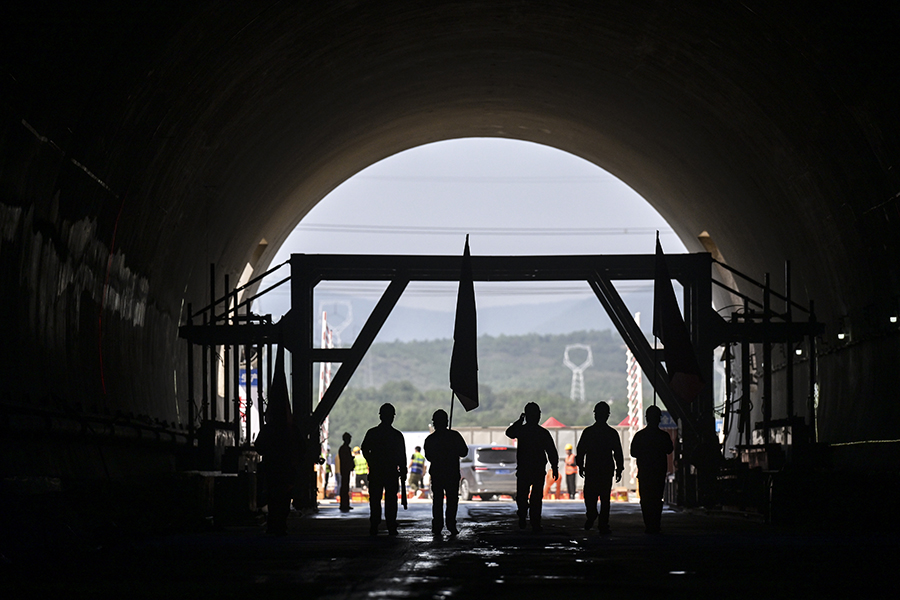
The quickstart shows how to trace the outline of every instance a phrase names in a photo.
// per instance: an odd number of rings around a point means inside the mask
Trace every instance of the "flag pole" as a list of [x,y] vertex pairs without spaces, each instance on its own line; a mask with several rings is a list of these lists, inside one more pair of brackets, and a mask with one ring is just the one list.
[[[654,388],[653,403],[654,408],[657,403],[658,366],[658,338],[656,334],[656,329],[654,326],[654,362],[653,360],[654,368],[653,374],[654,378],[653,390]],[[656,246],[659,247],[659,229],[656,232]],[[655,312],[657,308],[654,301],[654,322],[656,322],[657,316]],[[654,281],[654,286],[658,285],[658,281]],[[654,287],[654,295],[657,293]]]
[[654,385],[653,406],[656,406],[657,402],[657,394],[658,372],[658,338],[654,335]]
[[452,429],[453,405],[454,407],[454,393],[451,389],[451,402],[449,418],[448,429]]

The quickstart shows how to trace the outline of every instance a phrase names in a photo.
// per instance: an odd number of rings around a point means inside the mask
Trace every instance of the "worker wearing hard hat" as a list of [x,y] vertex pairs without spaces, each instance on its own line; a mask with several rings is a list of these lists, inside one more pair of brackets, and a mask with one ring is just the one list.
[[577,475],[578,471],[576,459],[576,456],[573,452],[573,444],[565,444],[565,471],[567,491],[569,499],[576,499],[577,495]]
[[[599,402],[594,407],[595,424],[586,428],[583,432],[578,444],[576,461],[581,475],[585,478],[584,491],[584,499],[586,510],[585,530],[590,530],[597,519],[601,534],[609,534],[610,497],[612,486],[612,479],[614,474],[616,482],[620,481],[624,466],[624,459],[620,439],[617,432],[607,424],[610,413],[609,405],[605,402]],[[598,513],[598,500],[601,508]]]
[[361,451],[359,445],[353,448],[354,462],[354,470],[356,485],[356,487],[364,488],[368,488],[368,478],[369,468],[366,460]]
[[392,426],[397,412],[391,403],[384,403],[379,410],[379,425],[368,430],[361,445],[362,451],[369,465],[369,480],[370,535],[377,535],[382,518],[382,495],[384,499],[384,519],[389,535],[397,535],[398,494],[401,481],[405,481],[408,471],[405,453],[405,444],[403,434]]
[[353,436],[348,432],[344,432],[342,437],[343,443],[339,449],[336,462],[337,471],[336,478],[338,485],[340,501],[340,512],[348,512],[353,509],[350,505],[350,473],[354,470],[355,462],[350,445]]

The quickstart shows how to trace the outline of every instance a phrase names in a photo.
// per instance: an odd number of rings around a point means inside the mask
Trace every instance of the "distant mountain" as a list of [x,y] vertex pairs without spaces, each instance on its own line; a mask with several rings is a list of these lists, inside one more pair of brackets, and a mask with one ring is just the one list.
[[[596,298],[590,297],[584,299],[530,304],[522,304],[499,307],[484,307],[478,309],[478,321],[479,335],[523,335],[533,333],[555,335],[587,330],[604,330],[613,328],[611,321]],[[437,311],[399,306],[395,308],[383,327],[377,338],[379,342],[399,341],[404,342],[452,338],[455,314],[451,311]],[[329,296],[324,302],[348,303],[352,308],[352,321],[340,334],[344,345],[350,345],[362,327],[375,305],[375,301],[347,296]],[[631,311],[642,312],[642,328],[646,333],[650,330],[652,298],[650,294],[623,294],[623,299]],[[336,304],[333,322],[337,323],[345,318],[347,311],[344,305]],[[320,320],[315,319],[315,340],[319,339]]]
[[[611,403],[611,423],[616,424],[625,417],[627,410],[627,392],[625,347],[617,332],[591,330],[552,335],[543,334],[480,336],[478,342],[479,379],[481,406],[468,414],[460,409],[453,419],[457,425],[504,426],[517,417],[527,401],[536,401],[543,408],[545,417],[552,416],[569,425],[590,425],[593,421],[592,406],[602,400]],[[374,343],[332,412],[331,419],[333,437],[344,431],[358,432],[370,427],[380,404],[390,401],[398,411],[397,426],[409,430],[426,429],[435,408],[448,408],[450,403],[449,370],[452,340],[444,338],[436,340]],[[563,362],[566,346],[583,343],[591,348],[593,364],[583,370],[585,402],[571,401],[572,372]],[[570,351],[570,362],[581,366],[586,360],[588,351],[581,349]],[[652,393],[646,383],[644,393]]]
[[[626,398],[625,374],[626,370],[625,345],[615,332],[591,330],[557,335],[530,334],[518,336],[479,336],[478,344],[479,383],[496,391],[517,390],[542,390],[569,397],[573,373],[563,362],[567,345],[582,344],[591,347],[593,365],[584,370],[586,400],[591,401]],[[447,338],[438,340],[374,343],[350,383],[351,388],[378,388],[391,381],[409,381],[419,390],[449,390],[449,365],[453,340]],[[587,351],[574,348],[570,353],[570,362],[580,365],[587,360]]]

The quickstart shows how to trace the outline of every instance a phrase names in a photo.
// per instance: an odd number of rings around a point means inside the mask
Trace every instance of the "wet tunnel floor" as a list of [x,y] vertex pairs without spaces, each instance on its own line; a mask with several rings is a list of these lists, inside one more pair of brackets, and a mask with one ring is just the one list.
[[671,598],[772,598],[893,597],[884,586],[893,581],[898,544],[893,536],[868,532],[807,532],[777,529],[749,519],[665,511],[662,536],[645,535],[638,504],[613,504],[610,536],[583,530],[583,505],[577,502],[546,502],[542,533],[518,529],[513,502],[473,502],[460,504],[460,536],[435,538],[430,534],[430,503],[416,501],[400,513],[400,534],[368,536],[368,507],[358,504],[350,514],[341,514],[333,504],[323,505],[317,514],[291,518],[288,537],[269,538],[259,526],[231,527],[208,533],[162,536],[130,541],[77,556],[49,557],[43,564],[20,564],[7,560],[0,571],[9,597],[116,598],[399,598],[556,598],[649,596]]

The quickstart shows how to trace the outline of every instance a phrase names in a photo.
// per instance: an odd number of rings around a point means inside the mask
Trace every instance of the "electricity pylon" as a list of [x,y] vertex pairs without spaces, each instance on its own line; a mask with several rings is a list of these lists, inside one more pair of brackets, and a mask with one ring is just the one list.
[[[570,398],[574,401],[585,402],[584,371],[593,364],[592,352],[590,345],[580,344],[572,344],[565,347],[563,364],[573,371]],[[582,364],[578,365],[574,364],[569,358],[569,354],[571,349],[582,349],[587,351],[587,358]]]

